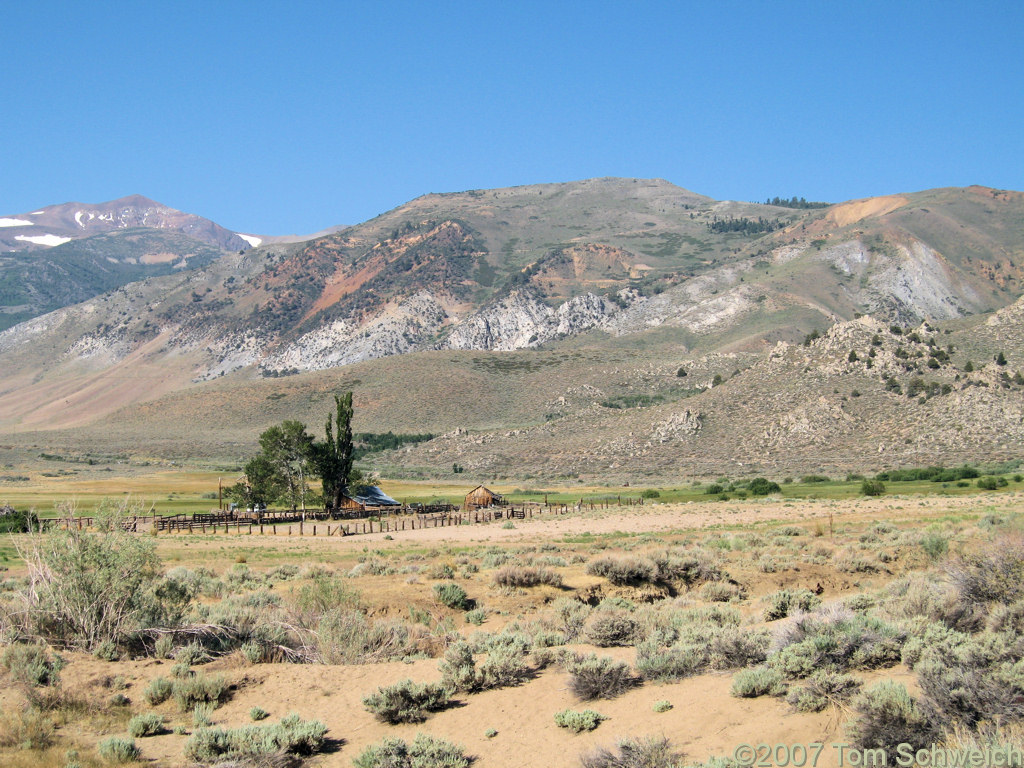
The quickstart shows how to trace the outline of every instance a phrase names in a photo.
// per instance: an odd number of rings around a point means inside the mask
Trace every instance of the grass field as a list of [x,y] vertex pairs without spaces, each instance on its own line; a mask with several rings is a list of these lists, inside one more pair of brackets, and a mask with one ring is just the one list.
[[[7,503],[18,509],[31,508],[44,517],[53,516],[61,505],[74,504],[79,515],[87,515],[104,501],[122,501],[127,495],[134,507],[159,514],[206,512],[217,508],[218,482],[227,487],[239,479],[237,474],[202,470],[133,468],[128,474],[114,469],[102,468],[90,473],[45,478],[37,471],[31,472],[29,482],[0,484],[0,504]],[[552,504],[592,504],[643,499],[645,504],[699,502],[712,500],[733,501],[752,497],[745,487],[747,480],[722,478],[716,481],[724,490],[708,495],[710,484],[662,485],[652,487],[579,485],[575,486],[486,483],[489,488],[504,495],[514,503],[547,501]],[[456,482],[396,480],[383,478],[380,485],[387,494],[404,503],[424,503],[441,499],[461,505],[466,493],[476,485],[473,481]],[[798,478],[779,478],[782,497],[800,499],[853,499],[862,495],[861,480],[805,480]],[[942,483],[922,480],[885,483],[887,494],[911,494],[960,496],[979,492],[976,480]],[[1010,491],[1024,488],[1024,478],[1017,472],[996,475],[1007,483],[1001,490]]]

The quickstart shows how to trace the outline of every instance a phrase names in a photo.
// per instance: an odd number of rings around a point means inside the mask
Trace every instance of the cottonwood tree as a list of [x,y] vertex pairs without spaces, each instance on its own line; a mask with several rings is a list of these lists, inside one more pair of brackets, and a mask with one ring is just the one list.
[[243,480],[225,490],[228,497],[237,502],[244,507],[253,509],[270,504],[280,498],[284,492],[284,485],[280,476],[272,462],[264,454],[260,454],[247,461],[243,471],[245,476]]
[[337,511],[341,505],[342,498],[348,490],[353,471],[353,442],[351,424],[353,414],[352,395],[351,391],[339,396],[335,395],[336,413],[328,416],[325,427],[326,441],[314,443],[313,454],[314,464],[322,482],[324,501],[333,511]]
[[313,449],[313,437],[307,433],[305,425],[296,420],[286,420],[280,424],[269,428],[260,435],[261,455],[279,477],[293,509],[299,507],[305,512],[306,497],[308,490],[306,479],[312,467]]

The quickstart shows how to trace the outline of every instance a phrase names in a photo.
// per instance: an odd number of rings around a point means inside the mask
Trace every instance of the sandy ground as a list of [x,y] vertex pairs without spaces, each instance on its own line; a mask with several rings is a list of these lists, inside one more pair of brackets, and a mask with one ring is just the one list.
[[[784,701],[769,698],[739,699],[730,695],[732,672],[706,674],[671,684],[646,684],[610,701],[579,702],[567,688],[567,674],[555,669],[545,670],[521,686],[458,696],[455,705],[420,724],[388,725],[379,722],[361,705],[362,696],[407,677],[419,682],[440,680],[436,659],[357,666],[246,665],[234,657],[203,667],[209,674],[218,669],[239,685],[231,700],[213,713],[214,724],[235,727],[251,723],[248,712],[255,705],[268,710],[270,723],[292,712],[326,723],[332,748],[309,763],[328,768],[348,766],[362,750],[388,736],[412,740],[419,731],[462,744],[477,768],[578,768],[580,754],[601,746],[611,747],[619,738],[641,736],[666,737],[693,762],[717,755],[730,755],[739,744],[827,744],[817,764],[828,768],[839,765],[832,744],[847,743],[844,725],[849,716],[834,709],[818,714],[794,713]],[[183,723],[191,730],[191,716],[178,713],[172,701],[151,709],[141,700],[141,693],[150,678],[168,675],[172,661],[117,664],[117,669],[132,681],[127,693],[139,710],[165,713],[170,725]],[[181,765],[186,735],[167,734],[137,740],[146,758],[161,766]],[[71,686],[95,686],[115,668],[89,657],[74,655],[63,677]],[[595,731],[577,735],[554,724],[554,713],[566,708],[595,710],[607,718]],[[900,668],[863,676],[867,683],[884,677],[911,684],[913,676]],[[636,654],[632,647],[598,650],[632,663]],[[665,699],[674,705],[670,711],[655,714],[652,705]],[[488,739],[489,728],[499,733]]]
[[[850,501],[778,499],[754,500],[742,502],[694,502],[682,504],[654,504],[637,507],[615,507],[571,513],[566,515],[546,514],[513,522],[515,528],[503,528],[503,522],[367,534],[327,538],[324,524],[317,525],[318,537],[311,536],[312,525],[306,525],[306,536],[298,537],[298,524],[291,525],[292,535],[287,535],[286,526],[278,526],[278,535],[252,535],[233,533],[208,539],[191,535],[193,546],[221,546],[235,542],[253,546],[324,548],[336,551],[353,551],[368,546],[379,548],[411,543],[421,543],[425,545],[522,542],[534,540],[556,540],[562,537],[589,534],[684,532],[784,522],[820,526],[828,535],[830,515],[835,528],[850,520],[881,519],[894,522],[924,518],[976,514],[989,511],[1024,509],[1024,492],[951,497],[931,496],[898,497],[894,496]],[[163,534],[161,540],[167,545],[189,539],[190,533]]]
[[[693,762],[731,753],[740,744],[826,744],[814,766],[839,766],[834,745],[848,742],[844,727],[850,713],[834,709],[818,714],[797,714],[778,698],[738,699],[729,694],[733,673],[711,673],[670,684],[646,684],[612,700],[579,703],[568,689],[566,673],[547,668],[519,687],[458,696],[456,705],[420,724],[391,726],[377,722],[361,703],[362,696],[401,680],[439,681],[438,659],[356,666],[270,664],[249,666],[237,653],[202,667],[207,673],[222,672],[237,686],[232,699],[213,714],[214,723],[232,728],[250,723],[249,710],[256,705],[271,713],[270,723],[292,712],[325,722],[333,741],[329,751],[310,760],[311,766],[346,767],[365,747],[391,735],[410,740],[421,731],[459,743],[475,758],[475,768],[566,768],[579,765],[580,754],[599,745],[611,747],[617,739],[629,736],[665,736]],[[399,532],[389,541],[381,534],[338,537],[221,535],[217,536],[160,535],[159,544],[165,555],[220,550],[224,569],[235,563],[233,547],[266,547],[293,561],[380,548],[483,542],[515,544],[589,533],[693,531],[732,526],[748,528],[780,521],[823,527],[827,537],[830,513],[837,529],[847,522],[867,520],[955,520],[983,513],[1018,510],[1024,507],[1024,493],[958,497],[890,497],[852,501],[753,500],[736,503],[713,502],[598,510],[515,522],[515,528],[502,528],[501,523]],[[134,713],[153,711],[141,697],[146,684],[157,676],[169,677],[173,662],[150,659],[109,664],[82,654],[67,654],[70,663],[61,676],[68,687],[101,702],[113,692],[102,685],[105,678],[124,674]],[[185,735],[168,734],[137,740],[151,766],[182,766]],[[607,718],[594,732],[577,735],[554,725],[554,713],[566,708],[595,710]],[[914,690],[912,674],[901,667],[861,676],[867,684],[878,678],[895,678]],[[154,709],[168,716],[168,726],[181,725],[192,731],[191,715],[178,713],[172,701]],[[634,648],[586,649],[634,663]],[[386,600],[409,600],[409,592],[394,591],[378,595]],[[481,629],[495,631],[504,619],[492,615]],[[674,708],[655,714],[653,704],[666,699]],[[0,690],[0,704],[10,704],[14,692]],[[83,737],[94,742],[102,735]]]

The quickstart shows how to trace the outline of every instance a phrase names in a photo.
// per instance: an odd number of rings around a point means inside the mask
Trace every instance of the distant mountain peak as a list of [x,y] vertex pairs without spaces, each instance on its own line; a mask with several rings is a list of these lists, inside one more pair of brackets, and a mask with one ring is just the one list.
[[230,251],[245,249],[251,245],[249,241],[203,217],[183,212],[140,194],[131,195],[99,203],[67,202],[27,213],[3,217],[0,221],[13,222],[0,228],[0,251],[39,250],[94,235],[122,229],[139,228],[163,229],[180,231],[200,242]]

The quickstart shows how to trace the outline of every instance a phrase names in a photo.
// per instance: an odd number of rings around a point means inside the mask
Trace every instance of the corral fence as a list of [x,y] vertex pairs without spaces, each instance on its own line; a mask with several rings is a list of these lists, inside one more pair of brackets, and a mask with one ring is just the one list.
[[[561,515],[579,511],[643,505],[643,497],[625,498],[619,496],[597,499],[581,499],[575,503],[507,502],[500,506],[469,510],[451,504],[405,505],[398,507],[369,507],[362,510],[343,510],[334,514],[324,509],[274,509],[253,511],[243,510],[213,510],[207,513],[129,516],[117,522],[124,530],[137,533],[202,534],[231,533],[253,535],[345,536],[373,533],[391,533],[445,527],[489,523],[499,519],[523,520],[535,517]],[[94,528],[97,518],[76,516],[68,518],[54,518],[41,521],[44,526],[80,530]]]

